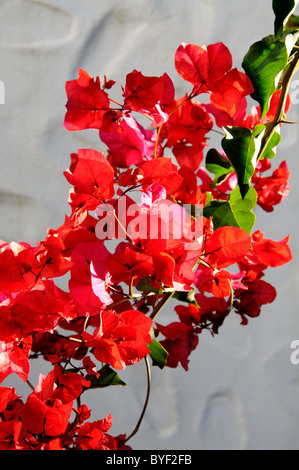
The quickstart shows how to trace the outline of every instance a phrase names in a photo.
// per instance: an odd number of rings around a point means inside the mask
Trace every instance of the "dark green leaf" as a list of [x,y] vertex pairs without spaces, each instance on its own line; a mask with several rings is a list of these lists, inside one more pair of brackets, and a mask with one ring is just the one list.
[[295,9],[299,2],[299,0],[273,0],[272,5],[275,16],[275,35],[278,35],[283,29],[288,20],[288,19]]
[[153,365],[157,366],[162,369],[164,368],[168,355],[167,351],[164,348],[161,344],[161,343],[154,339],[153,338],[152,343],[147,344],[150,351],[150,357],[152,358],[153,364]]
[[285,40],[277,41],[274,35],[271,35],[252,45],[244,58],[242,65],[246,73],[251,80],[254,88],[254,92],[251,96],[261,105],[261,119],[265,116],[269,109],[270,98],[271,98],[277,86],[277,78],[287,65],[288,59],[288,52],[285,44]]
[[255,215],[251,210],[256,206],[257,196],[255,189],[250,186],[244,198],[242,198],[238,185],[232,192],[229,201],[219,200],[213,201],[204,207],[204,216],[208,218],[213,216],[213,222],[215,229],[224,226],[233,226],[241,228],[250,234],[255,222]]
[[215,149],[210,149],[207,154],[206,159],[206,166],[207,170],[215,175],[214,180],[210,187],[213,188],[224,181],[228,176],[234,170],[229,160],[222,155]]
[[186,302],[190,304],[192,304],[198,306],[194,296],[195,292],[194,290],[191,290],[187,292],[181,291],[177,291],[173,294],[172,298],[178,300],[182,302]]
[[145,278],[140,280],[136,287],[139,291],[147,293],[151,292],[161,295],[159,294],[163,294],[163,289],[157,289],[152,286],[149,278]]
[[111,386],[111,385],[126,386],[127,384],[121,380],[119,376],[110,366],[106,364],[99,372],[100,376],[98,378],[94,375],[87,375],[85,378],[91,382],[89,389],[101,388]]
[[224,128],[226,135],[222,142],[222,146],[227,156],[234,168],[237,175],[240,191],[243,199],[249,190],[250,180],[253,175],[255,170],[256,160],[260,147],[260,143],[265,126],[261,125],[257,125],[254,130],[238,127],[228,127]]
[[293,15],[291,15],[288,20],[286,27],[291,30],[296,29],[294,30],[299,30],[299,16]]

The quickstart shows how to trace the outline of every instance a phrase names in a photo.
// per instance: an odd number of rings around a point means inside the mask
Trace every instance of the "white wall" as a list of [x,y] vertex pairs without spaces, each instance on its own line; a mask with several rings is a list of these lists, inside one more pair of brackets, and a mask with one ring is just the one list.
[[[0,239],[33,242],[44,239],[48,227],[55,228],[63,222],[65,213],[69,213],[67,199],[69,187],[62,174],[69,165],[69,154],[85,146],[102,150],[96,131],[69,134],[62,126],[65,110],[65,81],[77,77],[78,68],[82,67],[92,75],[106,76],[124,85],[125,75],[135,68],[147,75],[160,75],[165,72],[171,76],[177,88],[177,97],[189,87],[175,72],[173,60],[174,53],[181,42],[190,42],[202,45],[222,41],[230,48],[234,58],[234,65],[240,68],[242,59],[252,43],[273,32],[272,0],[108,0],[0,0],[0,79],[5,85],[5,105],[0,105],[1,170],[0,175]],[[236,316],[229,317],[218,337],[213,338],[206,334],[201,335],[198,349],[192,354],[188,374],[181,368],[152,371],[152,393],[147,414],[139,432],[130,443],[136,449],[299,449],[297,433],[299,417],[299,367],[290,363],[291,341],[299,339],[298,290],[298,197],[299,193],[298,126],[289,126],[283,129],[283,139],[274,168],[285,158],[292,173],[290,197],[271,215],[258,210],[257,226],[269,237],[278,241],[290,233],[294,260],[290,265],[269,272],[267,279],[278,289],[278,297],[275,303],[263,309],[261,317],[250,321],[244,328]],[[131,386],[86,393],[87,402],[93,410],[92,419],[99,419],[111,412],[114,418],[112,434],[130,433],[139,417],[145,394],[146,375],[143,361],[138,367],[129,368],[120,375]],[[16,386],[17,393],[26,395],[30,391],[16,375],[5,380],[5,386]],[[170,305],[158,320],[166,324],[175,318]],[[299,107],[295,104],[287,118],[299,122]],[[39,365],[33,363],[30,381],[36,383]]]

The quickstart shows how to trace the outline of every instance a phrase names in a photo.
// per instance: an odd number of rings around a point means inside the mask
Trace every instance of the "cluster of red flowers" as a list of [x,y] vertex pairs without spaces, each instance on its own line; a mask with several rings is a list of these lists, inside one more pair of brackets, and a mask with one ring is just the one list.
[[[109,91],[116,82],[91,78],[84,70],[79,70],[79,78],[66,83],[67,109],[64,125],[70,131],[97,129],[102,142],[107,148],[107,156],[94,149],[80,149],[73,155],[65,176],[71,187],[68,201],[72,212],[58,229],[49,229],[46,238],[34,246],[22,243],[0,241],[0,382],[14,372],[24,381],[28,380],[31,359],[41,357],[53,365],[53,370],[46,376],[41,376],[39,382],[27,399],[18,396],[13,388],[0,387],[0,449],[127,449],[125,435],[114,437],[108,434],[112,421],[111,416],[90,423],[91,410],[79,400],[85,390],[100,382],[108,367],[118,370],[137,363],[151,353],[151,343],[157,340],[167,353],[166,366],[175,367],[180,363],[187,371],[190,352],[196,348],[199,334],[206,328],[214,335],[231,312],[239,313],[243,324],[260,314],[261,306],[275,299],[276,289],[262,279],[267,268],[279,266],[292,260],[287,238],[278,242],[268,239],[258,230],[252,235],[237,226],[214,227],[212,218],[206,218],[201,210],[209,200],[225,200],[238,183],[233,170],[222,183],[214,187],[211,178],[202,164],[208,135],[217,126],[238,126],[252,128],[259,123],[259,107],[247,115],[247,96],[253,93],[252,83],[245,74],[232,67],[231,53],[221,42],[205,47],[182,43],[175,54],[175,67],[181,77],[192,85],[191,93],[175,99],[175,88],[169,76],[149,77],[136,70],[127,75],[121,105],[110,98]],[[285,161],[268,177],[262,176],[271,166],[265,157],[257,166],[252,182],[258,197],[258,204],[268,212],[287,195],[289,172]],[[137,203],[132,197],[140,192],[138,226],[147,220],[157,220],[155,236],[141,236],[141,228],[128,232],[122,223],[123,214],[119,202],[123,197],[131,222],[137,214],[129,214],[129,208]],[[172,296],[182,302],[174,308],[179,320],[165,326],[154,321],[162,306]],[[108,243],[111,226],[108,221],[116,223],[122,239],[112,251]],[[69,292],[62,290],[54,282],[54,278],[69,275]],[[279,90],[273,98],[271,109],[264,120],[270,121],[277,107]],[[150,129],[146,129],[136,121],[139,113],[151,121]],[[201,227],[201,236],[191,240],[186,229]],[[171,228],[166,213],[161,209],[170,206],[175,207]],[[104,221],[106,237],[97,236],[97,226]],[[210,96],[209,104],[203,104],[194,98],[202,94]],[[96,209],[105,206],[114,208],[109,215]],[[191,215],[183,207],[188,204],[195,210]],[[162,236],[163,227],[167,229],[167,236]]]

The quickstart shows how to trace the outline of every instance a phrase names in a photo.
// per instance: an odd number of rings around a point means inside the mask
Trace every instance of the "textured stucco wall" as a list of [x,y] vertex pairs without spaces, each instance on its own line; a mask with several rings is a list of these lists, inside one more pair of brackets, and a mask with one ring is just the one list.
[[[82,67],[92,75],[106,76],[123,85],[126,75],[135,68],[147,75],[160,75],[165,72],[171,76],[177,88],[177,97],[189,87],[176,74],[173,61],[174,52],[182,41],[204,45],[222,40],[230,49],[234,58],[234,65],[240,68],[242,59],[250,44],[273,32],[273,17],[270,0],[44,0],[0,0],[0,79],[5,85],[5,105],[0,105],[0,131],[1,161],[0,184],[0,239],[33,242],[44,238],[48,227],[55,228],[63,222],[65,213],[69,213],[67,199],[69,187],[62,174],[69,164],[69,154],[84,146],[102,150],[96,132],[67,133],[62,125],[65,111],[65,81],[77,77],[78,68]],[[229,317],[217,338],[202,334],[197,350],[191,354],[189,373],[181,369],[152,370],[152,392],[148,411],[141,428],[130,444],[137,449],[299,449],[298,433],[299,413],[299,367],[290,363],[290,341],[299,339],[298,290],[298,230],[297,213],[299,189],[298,142],[298,126],[289,126],[283,129],[283,140],[273,167],[286,158],[292,174],[290,196],[272,215],[257,211],[257,226],[269,237],[279,241],[290,233],[294,259],[291,264],[268,273],[267,278],[279,290],[276,303],[263,309],[261,317],[250,321],[244,328],[237,317]],[[99,393],[86,391],[87,402],[93,410],[92,419],[99,419],[111,412],[114,419],[112,434],[127,433],[133,429],[141,411],[146,390],[146,374],[143,362],[137,366],[122,372],[121,377],[131,386],[124,388],[110,388]],[[17,376],[8,378],[3,384],[17,387],[17,393],[26,395],[29,391]],[[299,122],[299,106],[294,104],[288,118]],[[33,363],[30,381],[36,383],[39,365]],[[173,313],[170,304],[162,320],[166,323],[172,321]],[[45,374],[48,366],[41,364]],[[113,93],[117,100],[117,87]]]

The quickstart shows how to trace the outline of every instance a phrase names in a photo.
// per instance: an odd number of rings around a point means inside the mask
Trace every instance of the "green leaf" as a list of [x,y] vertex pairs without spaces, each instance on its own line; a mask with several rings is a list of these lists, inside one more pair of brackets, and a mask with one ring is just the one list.
[[263,157],[262,158],[272,159],[273,158],[276,156],[276,148],[279,144],[281,140],[281,138],[280,131],[279,126],[269,141],[263,153]]
[[291,15],[288,20],[287,24],[286,25],[287,28],[292,30],[293,29],[299,30],[299,16],[293,15]]
[[218,200],[213,201],[204,207],[204,216],[208,218],[213,216],[213,222],[215,229],[225,226],[233,226],[238,227],[244,230],[250,235],[255,222],[256,217],[252,210],[256,205],[257,201],[257,195],[255,189],[250,186],[244,198],[242,198],[238,185],[232,192],[228,201]]
[[238,127],[226,127],[224,128],[226,136],[222,141],[222,146],[229,160],[233,166],[237,175],[241,196],[244,198],[249,189],[250,184],[250,180],[254,173],[255,169],[256,161],[260,147],[263,134],[265,129],[265,125],[257,125],[254,130]]
[[213,188],[224,181],[232,172],[234,170],[229,160],[222,155],[215,149],[210,149],[207,154],[206,159],[206,166],[207,170],[215,175],[213,183],[211,184],[211,188]]
[[158,366],[161,369],[163,369],[166,363],[167,357],[168,357],[168,353],[165,349],[161,344],[161,343],[154,339],[153,339],[151,343],[147,344],[150,351],[150,357],[152,358],[153,364],[154,366]]
[[275,35],[277,35],[282,31],[288,20],[291,15],[299,3],[299,0],[273,0],[272,5],[275,16]]
[[152,286],[149,278],[145,278],[140,280],[136,287],[137,289],[138,290],[142,292],[148,293],[152,292],[157,294],[159,295],[163,294],[164,290],[162,289],[157,289]]
[[191,290],[186,292],[184,291],[177,291],[173,294],[172,298],[177,300],[198,306],[194,296],[195,292],[193,289]]
[[88,389],[102,388],[107,387],[113,385],[124,386],[128,385],[126,383],[122,381],[117,373],[107,364],[98,372],[100,375],[98,378],[94,375],[86,375],[88,376],[84,377],[92,383]]
[[232,192],[229,201],[230,207],[238,226],[250,234],[255,222],[256,217],[252,210],[256,206],[257,202],[257,194],[255,189],[250,186],[249,189],[244,198],[242,198],[239,187],[236,187]]
[[242,65],[246,73],[251,80],[254,88],[254,92],[251,97],[261,105],[261,119],[268,113],[270,100],[277,87],[279,76],[286,66],[288,62],[288,52],[286,47],[285,40],[276,40],[275,35],[271,35],[255,43],[251,46],[248,52],[244,57]]

